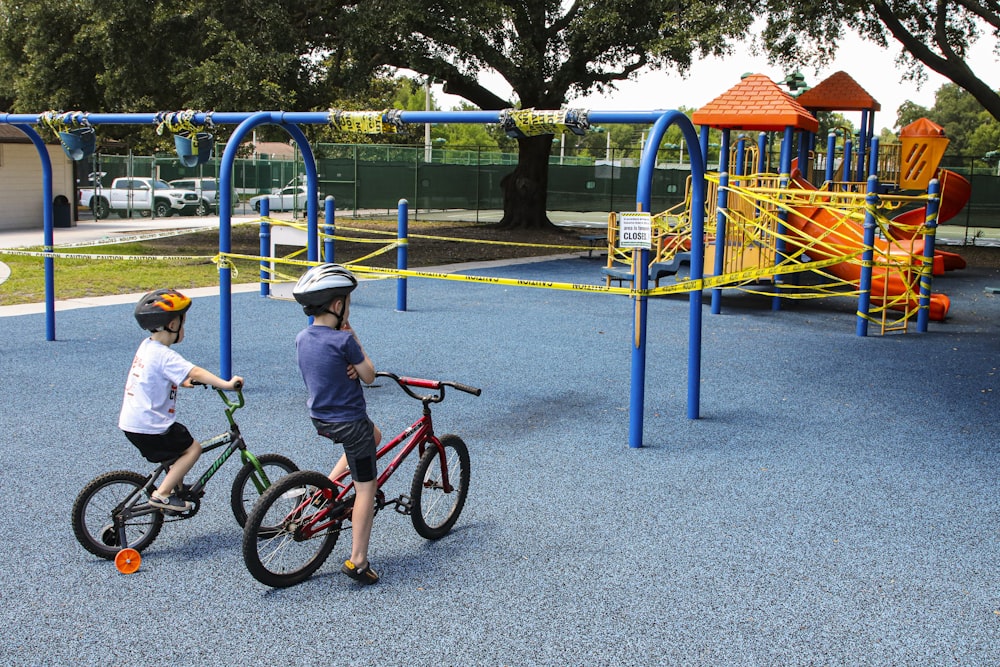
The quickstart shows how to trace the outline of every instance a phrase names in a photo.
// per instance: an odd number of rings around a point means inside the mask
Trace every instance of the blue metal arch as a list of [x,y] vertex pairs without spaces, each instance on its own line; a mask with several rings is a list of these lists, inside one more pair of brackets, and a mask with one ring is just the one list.
[[[31,141],[39,155],[42,169],[43,191],[43,252],[52,252],[54,244],[53,215],[53,186],[52,163],[46,145],[36,130],[29,125],[21,123],[11,124],[25,134]],[[56,340],[55,320],[54,257],[46,256],[43,261],[45,286],[46,340],[52,341]]]
[[[691,161],[692,192],[691,213],[692,236],[691,247],[691,279],[702,280],[704,270],[704,260],[705,158],[700,148],[699,136],[689,118],[675,109],[662,114],[655,122],[648,135],[641,159],[637,187],[637,207],[639,211],[650,212],[652,183],[657,152],[666,130],[674,124],[679,128],[688,147]],[[643,293],[648,287],[648,274],[646,268],[649,262],[649,250],[639,250],[639,257],[634,266],[638,295],[634,297],[634,334],[632,343],[629,446],[635,448],[642,447],[646,353],[647,298]],[[689,295],[688,418],[698,419],[700,410],[700,380],[702,329],[702,290],[694,290]]]
[[[305,135],[297,125],[284,122],[284,113],[260,112],[248,117],[238,125],[227,143],[221,160],[219,189],[220,203],[219,252],[231,253],[232,189],[232,174],[238,149],[243,140],[254,128],[267,124],[274,124],[284,128],[298,145],[305,165],[307,184],[307,256],[310,261],[318,261],[318,176],[314,155]],[[232,294],[231,269],[227,262],[219,262],[220,290],[220,377],[232,378]]]

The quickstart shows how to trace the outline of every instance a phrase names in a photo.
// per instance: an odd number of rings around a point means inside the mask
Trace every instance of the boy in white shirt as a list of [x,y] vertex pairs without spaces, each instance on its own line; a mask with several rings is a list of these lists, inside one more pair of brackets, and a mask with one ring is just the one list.
[[141,328],[153,333],[139,345],[128,376],[118,425],[147,460],[156,463],[177,459],[170,466],[161,484],[151,495],[149,505],[160,509],[177,512],[193,509],[193,504],[177,497],[173,491],[183,483],[184,477],[201,455],[201,447],[184,426],[176,421],[177,390],[181,386],[189,387],[195,382],[226,390],[234,390],[243,384],[243,378],[236,376],[227,381],[189,362],[169,347],[183,340],[186,313],[191,305],[191,299],[174,289],[160,289],[143,296],[135,307],[135,317]]

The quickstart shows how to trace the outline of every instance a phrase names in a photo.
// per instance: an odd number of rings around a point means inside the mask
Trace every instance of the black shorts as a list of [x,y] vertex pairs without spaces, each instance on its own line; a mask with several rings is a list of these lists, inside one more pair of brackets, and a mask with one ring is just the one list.
[[343,445],[352,479],[356,482],[366,482],[374,480],[377,476],[376,447],[373,422],[366,418],[358,421],[338,423],[328,423],[313,418],[313,422],[319,434]]
[[176,421],[167,431],[161,434],[146,434],[124,431],[127,438],[149,462],[158,463],[175,459],[191,446],[194,440],[186,427]]

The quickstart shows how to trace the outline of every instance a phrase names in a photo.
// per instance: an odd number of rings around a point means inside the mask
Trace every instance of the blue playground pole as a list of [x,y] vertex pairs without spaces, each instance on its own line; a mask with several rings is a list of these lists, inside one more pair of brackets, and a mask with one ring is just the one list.
[[297,125],[286,123],[283,118],[278,124],[285,129],[296,142],[305,168],[307,180],[307,259],[312,262],[319,262],[320,256],[318,214],[318,175],[314,155],[307,138],[302,130]]
[[758,146],[758,162],[756,166],[757,173],[762,174],[767,171],[767,132],[760,132],[758,135],[757,148]]
[[[42,171],[43,188],[42,192],[43,202],[43,252],[52,253],[54,249],[53,208],[53,181],[51,160],[46,145],[41,137],[34,128],[26,124],[16,124],[15,126],[29,138],[39,155]],[[43,270],[45,285],[46,341],[56,341],[55,321],[54,257],[46,255],[43,260]]]
[[825,173],[825,184],[831,184],[834,179],[834,165],[836,145],[836,132],[832,130],[828,133],[827,142],[827,153]]
[[874,176],[878,177],[878,166],[879,144],[879,140],[877,137],[873,137],[870,142],[868,166],[868,176]]
[[[717,276],[723,273],[725,245],[725,226],[726,222],[725,211],[728,202],[729,170],[729,154],[730,130],[727,128],[722,130],[719,166],[720,171],[716,218],[716,235],[714,255],[714,267],[713,274]],[[721,313],[721,306],[722,288],[717,287],[711,290],[711,313],[716,315]],[[737,174],[742,173],[737,166]],[[742,138],[738,145],[742,147]],[[743,152],[738,151],[738,155]]]
[[741,178],[746,174],[746,157],[745,153],[747,140],[745,135],[740,134],[738,138],[736,148],[736,159],[735,166],[733,170],[736,182],[739,183]]
[[[792,145],[794,131],[791,126],[786,126],[781,144],[780,163],[779,188],[783,190],[787,188],[790,180]],[[783,209],[778,212],[778,221],[776,231],[777,236],[775,244],[776,252],[776,267],[787,262],[787,243],[784,237],[787,233],[787,227],[788,211]],[[778,311],[781,307],[780,293],[782,280],[779,275],[774,277],[775,295],[772,299],[772,311]]]
[[[219,211],[220,215],[219,236],[219,253],[227,253],[231,251],[232,190],[232,174],[235,158],[242,140],[253,128],[270,120],[270,114],[266,112],[259,112],[248,117],[235,128],[224,150],[220,166],[219,193]],[[220,325],[220,376],[225,379],[232,378],[232,306],[231,273],[230,268],[224,263],[219,263]]]
[[859,128],[859,149],[857,159],[856,173],[859,180],[865,176],[865,168],[866,162],[865,157],[865,150],[868,145],[868,118],[869,112],[866,110],[862,110],[861,122]]
[[335,200],[333,196],[327,196],[325,199],[325,220],[324,233],[327,237],[324,241],[324,258],[327,263],[335,263],[335,243],[332,237],[335,233]]
[[866,202],[866,211],[863,229],[863,242],[862,267],[859,284],[860,291],[858,305],[856,327],[856,336],[863,337],[867,335],[868,327],[868,319],[870,308],[875,236],[875,231],[877,226],[874,215],[872,212],[879,202],[879,198],[877,194],[878,181],[877,176],[872,175],[867,179]]
[[852,169],[851,164],[853,157],[853,142],[850,136],[845,137],[843,160],[841,174],[842,172],[842,180],[849,183],[852,179]]
[[[407,245],[408,241],[408,200],[400,199],[398,203],[398,210],[397,235],[398,239],[397,256],[397,268],[405,271],[408,267]],[[397,301],[396,310],[402,312],[407,311],[407,279],[403,277],[397,277]]]
[[808,159],[811,142],[812,144],[813,133],[804,131],[799,133],[798,154],[798,167],[804,177],[808,177],[809,173]]
[[930,181],[928,188],[928,202],[925,209],[925,226],[927,230],[924,236],[923,262],[921,267],[919,284],[920,288],[919,308],[917,319],[917,332],[926,333],[928,329],[930,299],[931,295],[935,238],[940,202],[940,181],[935,178]]
[[[270,257],[271,225],[269,221],[262,219],[260,223],[260,256],[263,258]],[[270,262],[262,260],[260,263],[260,296],[267,297],[270,295],[270,283],[266,281],[270,278]],[[269,217],[269,198],[264,198],[260,200],[260,214],[263,219]]]

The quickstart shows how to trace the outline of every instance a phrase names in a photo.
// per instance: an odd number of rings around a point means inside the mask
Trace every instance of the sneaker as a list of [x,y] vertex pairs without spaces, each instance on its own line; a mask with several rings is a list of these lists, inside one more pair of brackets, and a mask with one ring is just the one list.
[[192,502],[180,500],[176,495],[173,494],[166,499],[162,499],[155,495],[151,495],[149,499],[149,505],[155,508],[168,511],[179,512],[187,511],[193,509],[194,506]]
[[355,580],[363,583],[367,585],[376,584],[379,580],[379,574],[373,570],[370,563],[360,569],[349,559],[344,562],[341,571]]

